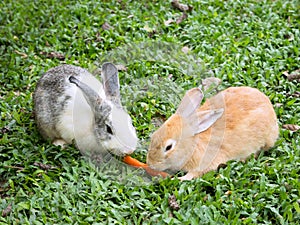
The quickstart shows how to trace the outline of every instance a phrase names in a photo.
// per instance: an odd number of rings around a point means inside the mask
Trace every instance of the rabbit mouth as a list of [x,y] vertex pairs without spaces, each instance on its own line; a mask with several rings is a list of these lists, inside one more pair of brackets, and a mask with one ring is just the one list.
[[167,172],[169,173],[170,172],[174,173],[174,171],[173,171],[169,168],[165,166],[163,162],[156,162],[155,164],[147,163],[150,168],[155,170]]

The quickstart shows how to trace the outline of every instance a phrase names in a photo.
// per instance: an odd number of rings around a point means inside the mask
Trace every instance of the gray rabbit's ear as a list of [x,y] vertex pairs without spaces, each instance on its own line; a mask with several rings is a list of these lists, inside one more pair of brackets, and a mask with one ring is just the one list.
[[120,88],[118,75],[118,71],[115,65],[111,63],[104,63],[102,66],[102,71],[101,76],[102,74],[102,80],[106,96],[107,96],[107,98],[113,102],[118,105],[121,105],[120,98]]
[[200,88],[193,88],[189,90],[188,90],[183,98],[180,103],[176,111],[176,113],[186,118],[193,114],[196,111],[200,104],[203,98],[203,94]]
[[69,79],[70,83],[72,83],[74,84],[81,89],[85,98],[92,109],[92,110],[96,110],[94,109],[98,108],[97,106],[102,105],[100,104],[104,101],[103,100],[94,90],[84,83],[79,80],[73,76],[70,76]]

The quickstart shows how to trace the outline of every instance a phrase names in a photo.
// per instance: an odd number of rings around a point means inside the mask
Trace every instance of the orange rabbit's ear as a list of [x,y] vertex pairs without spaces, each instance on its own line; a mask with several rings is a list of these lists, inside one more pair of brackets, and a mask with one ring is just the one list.
[[188,91],[187,91],[185,95],[181,101],[176,111],[176,113],[183,117],[187,118],[195,112],[199,106],[203,98],[203,94],[200,88],[193,88]]
[[190,125],[192,128],[194,135],[195,135],[206,130],[210,127],[223,115],[224,109],[222,108],[218,109],[210,110],[196,112],[196,113],[190,116],[189,121]]

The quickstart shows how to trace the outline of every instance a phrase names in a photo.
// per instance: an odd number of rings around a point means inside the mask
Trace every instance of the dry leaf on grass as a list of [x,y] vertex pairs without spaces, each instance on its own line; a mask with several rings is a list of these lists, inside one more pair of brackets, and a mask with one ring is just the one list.
[[4,127],[0,129],[0,134],[5,134],[10,132],[10,129],[8,127]]
[[288,40],[289,41],[295,40],[294,39],[294,35],[292,34],[284,34],[284,38]]
[[171,209],[176,210],[176,211],[179,210],[180,207],[176,200],[176,199],[175,195],[170,195],[168,198],[169,205]]
[[167,26],[176,21],[172,20],[174,19],[169,19],[164,22],[165,26]]
[[283,74],[284,75],[286,76],[289,81],[296,80],[300,80],[300,69],[296,70],[290,73],[288,71],[284,71]]
[[284,106],[283,105],[283,103],[275,103],[274,107],[275,106],[277,108]]
[[47,56],[46,57],[51,59],[54,58],[61,60],[64,60],[65,58],[66,57],[62,54],[57,52],[52,52],[48,53],[44,51],[41,51],[40,54],[41,55]]
[[44,170],[48,170],[56,168],[57,167],[54,167],[50,165],[44,164],[39,162],[35,162],[33,165],[38,167]]
[[232,194],[232,191],[229,190],[225,192],[225,196],[226,195],[228,196]]
[[121,64],[116,64],[118,65],[115,65],[118,71],[127,71],[128,68],[125,66]]
[[4,168],[16,169],[18,172],[21,171],[22,171],[26,168],[18,166],[17,166],[4,166]]
[[183,47],[182,47],[181,51],[186,54],[190,51],[189,47],[185,46]]
[[14,51],[19,55],[21,55],[22,58],[26,58],[29,56],[25,53],[21,52],[17,50]]
[[295,132],[299,130],[300,130],[300,126],[299,125],[291,124],[284,124],[282,127],[285,129]]
[[174,8],[178,9],[183,12],[187,12],[192,11],[193,7],[192,6],[179,3],[179,1],[177,0],[172,0],[171,3]]
[[114,28],[110,25],[109,24],[108,22],[104,22],[103,26],[102,24],[102,29],[105,30],[109,30]]
[[300,92],[298,91],[293,92],[295,93],[289,94],[288,92],[287,96],[292,96],[293,97],[300,98]]
[[8,216],[8,215],[12,210],[12,206],[10,203],[2,212],[2,217],[4,217]]
[[152,28],[150,27],[146,24],[143,28],[144,30],[148,32],[148,37],[152,38],[154,35],[155,34],[158,32],[154,29],[156,28]]
[[177,20],[176,18],[176,23],[179,24],[189,16],[184,12]]

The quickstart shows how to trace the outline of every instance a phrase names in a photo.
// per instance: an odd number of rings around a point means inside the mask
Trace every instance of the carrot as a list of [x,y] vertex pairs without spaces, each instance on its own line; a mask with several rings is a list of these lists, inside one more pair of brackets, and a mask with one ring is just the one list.
[[164,178],[168,176],[169,176],[169,174],[164,172],[158,171],[152,169],[146,164],[141,162],[136,159],[132,158],[132,157],[128,155],[123,158],[123,162],[124,162],[129,165],[138,168],[142,168],[151,176],[162,176]]
[[128,155],[123,158],[123,162],[125,162],[125,163],[134,167],[140,168],[144,168],[147,167],[147,164],[141,162],[136,159],[132,158],[132,157]]

